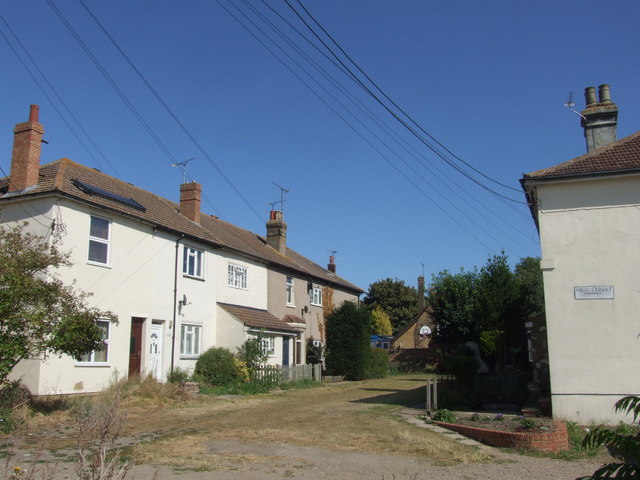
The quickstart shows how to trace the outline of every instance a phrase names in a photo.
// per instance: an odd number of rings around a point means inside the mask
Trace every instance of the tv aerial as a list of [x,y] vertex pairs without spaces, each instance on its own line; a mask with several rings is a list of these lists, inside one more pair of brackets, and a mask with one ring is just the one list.
[[178,168],[182,171],[183,177],[183,183],[187,183],[188,179],[187,170],[187,163],[195,159],[197,157],[193,157],[188,159],[181,162],[172,163],[172,167],[174,167]]
[[564,106],[574,113],[579,116],[583,119],[585,119],[585,117],[580,113],[573,108],[576,105],[573,101],[573,92],[572,90],[569,94],[569,98],[567,102],[564,103]]
[[289,193],[290,190],[289,190],[273,181],[272,180],[272,184],[273,184],[280,189],[280,200],[278,201],[273,202],[269,202],[269,206],[270,204],[272,211],[276,205],[280,203],[280,209],[283,213],[284,211],[284,202],[287,201],[283,198],[285,193]]

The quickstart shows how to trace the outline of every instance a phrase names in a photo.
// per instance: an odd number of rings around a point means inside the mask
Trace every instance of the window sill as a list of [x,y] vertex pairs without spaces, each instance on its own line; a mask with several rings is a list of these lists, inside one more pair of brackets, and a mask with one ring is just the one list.
[[321,307],[324,305],[320,304],[312,303],[309,305],[313,306],[322,308]]
[[110,269],[112,267],[108,264],[102,263],[88,260],[87,263],[89,265],[101,267]]
[[230,284],[226,285],[231,288],[233,288],[239,290],[245,290],[245,291],[249,289],[245,287],[240,287],[232,285],[228,285]]
[[195,280],[204,282],[205,281],[204,277],[200,277],[191,275],[184,273],[183,272],[183,277]]
[[295,308],[296,306],[296,305],[291,303],[287,303],[286,306],[290,308]]
[[86,368],[87,367],[97,367],[101,368],[110,367],[110,363],[108,362],[75,362],[74,365],[76,367]]
[[196,360],[199,358],[199,354],[195,355],[180,355],[180,360]]

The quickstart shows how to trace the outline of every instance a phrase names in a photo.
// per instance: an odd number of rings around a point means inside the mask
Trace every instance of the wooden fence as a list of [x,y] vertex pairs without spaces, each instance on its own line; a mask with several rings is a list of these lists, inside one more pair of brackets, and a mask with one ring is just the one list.
[[321,364],[306,364],[304,365],[291,365],[287,366],[275,365],[265,365],[258,368],[253,374],[253,379],[258,380],[266,380],[273,383],[290,382],[305,379],[312,379],[315,381],[321,381]]
[[426,387],[426,393],[425,406],[428,414],[438,409],[438,399],[442,400],[443,395],[446,389],[450,387],[455,380],[455,376],[451,375],[443,375],[431,374],[427,376]]

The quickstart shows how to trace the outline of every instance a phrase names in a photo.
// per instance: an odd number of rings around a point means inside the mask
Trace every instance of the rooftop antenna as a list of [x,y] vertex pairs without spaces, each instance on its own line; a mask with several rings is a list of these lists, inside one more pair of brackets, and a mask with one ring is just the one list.
[[579,116],[583,119],[585,119],[585,117],[580,113],[573,108],[576,105],[573,101],[573,91],[571,91],[569,95],[569,97],[568,101],[564,103],[564,106],[568,108],[571,111]]
[[272,180],[272,184],[273,184],[280,189],[280,201],[272,202],[268,204],[271,205],[272,210],[274,206],[279,203],[280,205],[280,209],[283,213],[284,211],[284,195],[285,193],[289,193],[289,190],[280,185],[273,181]]
[[331,256],[335,256],[338,252],[337,250],[327,250],[330,252]]
[[172,163],[172,167],[174,167],[178,168],[182,171],[183,175],[183,183],[187,183],[187,176],[188,178],[187,171],[187,163],[195,159],[197,157],[193,157],[183,161],[182,162]]

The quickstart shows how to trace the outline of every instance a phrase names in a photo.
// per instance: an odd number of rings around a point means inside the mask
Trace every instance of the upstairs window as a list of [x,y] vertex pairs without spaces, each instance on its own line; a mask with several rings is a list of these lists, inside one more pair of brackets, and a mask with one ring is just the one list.
[[244,289],[248,288],[247,287],[247,268],[245,267],[233,264],[228,264],[228,285],[232,287]]
[[108,265],[109,261],[110,233],[110,221],[96,216],[91,216],[89,239],[89,246],[88,261],[95,264]]
[[294,305],[294,281],[293,277],[287,276],[286,279],[286,301],[287,305]]
[[96,322],[98,326],[102,331],[102,346],[99,348],[89,353],[82,356],[79,361],[80,363],[95,364],[106,364],[109,359],[109,348],[110,326],[110,322],[107,320],[100,320]]
[[201,278],[203,277],[203,251],[189,246],[184,245],[183,262],[183,272],[184,274],[192,277]]
[[313,305],[322,306],[322,289],[319,287],[313,287],[313,289],[311,295],[311,304]]

